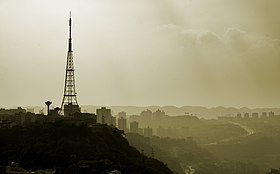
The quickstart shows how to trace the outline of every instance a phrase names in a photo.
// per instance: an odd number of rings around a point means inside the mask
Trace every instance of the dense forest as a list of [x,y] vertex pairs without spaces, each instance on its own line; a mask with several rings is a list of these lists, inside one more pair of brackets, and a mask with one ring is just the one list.
[[96,125],[89,127],[83,124],[81,125],[67,124],[60,122],[52,124],[36,124],[25,127],[15,127],[11,129],[0,129],[0,165],[5,166],[12,162],[17,162],[22,167],[26,169],[31,170],[50,168],[56,169],[58,173],[65,173],[69,174],[80,173],[86,174],[87,173],[107,173],[114,170],[117,170],[123,173],[168,174],[172,174],[171,170],[166,165],[159,161],[143,155],[133,147],[129,145],[128,141],[124,137],[123,131],[117,129],[106,125]]

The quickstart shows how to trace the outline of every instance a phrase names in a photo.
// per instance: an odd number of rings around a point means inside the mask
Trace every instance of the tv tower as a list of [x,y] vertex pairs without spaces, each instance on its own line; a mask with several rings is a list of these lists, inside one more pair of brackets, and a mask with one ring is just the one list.
[[63,112],[64,116],[70,116],[76,113],[80,113],[80,107],[79,107],[76,95],[77,95],[75,88],[74,68],[73,58],[72,45],[71,27],[72,27],[71,13],[70,11],[69,26],[69,31],[68,50],[67,56],[66,71],[65,80],[64,93],[62,101],[61,110]]

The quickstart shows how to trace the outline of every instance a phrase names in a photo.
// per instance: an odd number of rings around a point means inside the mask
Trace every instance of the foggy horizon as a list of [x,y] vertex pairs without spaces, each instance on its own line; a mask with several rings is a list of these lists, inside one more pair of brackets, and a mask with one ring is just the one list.
[[[243,109],[255,110],[256,109],[280,109],[280,107],[251,107],[243,106],[239,107],[229,106],[224,106],[220,105],[216,106],[212,106],[194,105],[184,105],[180,106],[172,105],[112,105],[100,104],[96,105],[92,104],[83,104],[79,105],[83,108],[83,107],[88,106],[97,107],[95,108],[101,107],[105,107],[109,108],[114,107],[132,107],[143,108],[143,109],[151,107],[155,107],[161,109],[165,107],[175,107],[179,109],[179,108],[188,107],[194,107],[192,108],[200,107],[208,109],[220,108],[221,107],[226,109],[230,109],[233,108],[238,110]],[[9,109],[15,109],[19,107],[26,108],[35,108],[37,107],[42,108],[46,108],[46,103],[45,105],[44,102],[40,105],[13,105],[9,106],[1,105],[0,108]],[[53,104],[52,103],[51,108],[59,107],[59,103],[58,105]],[[163,111],[165,111],[164,109]]]
[[0,173],[69,174],[259,174],[280,174],[280,67],[280,0],[101,0],[60,0],[0,0]]
[[123,0],[116,2],[112,0],[98,1],[39,1],[31,0],[25,1],[0,1],[0,19],[1,23],[0,32],[0,79],[1,83],[0,102],[0,107],[27,106],[44,106],[44,101],[51,100],[54,106],[60,106],[63,95],[68,36],[68,25],[69,11],[72,11],[73,48],[77,97],[80,105],[111,106],[148,106],[152,105],[167,106],[202,106],[210,108],[219,106],[240,108],[244,107],[253,108],[278,108],[280,97],[280,68],[280,23],[276,21],[280,16],[278,8],[280,2],[275,0],[266,1],[258,0],[251,0],[244,2],[240,0],[230,0],[226,2],[221,0],[214,0],[182,1],[178,0],[166,1],[140,1],[130,2]]

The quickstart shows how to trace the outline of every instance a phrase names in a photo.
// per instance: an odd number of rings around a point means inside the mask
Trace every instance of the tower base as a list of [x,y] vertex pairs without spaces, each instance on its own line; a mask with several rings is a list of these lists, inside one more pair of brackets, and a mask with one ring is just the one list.
[[78,105],[66,104],[68,105],[64,105],[64,116],[72,116],[76,113],[80,113],[81,112],[80,109],[79,105]]

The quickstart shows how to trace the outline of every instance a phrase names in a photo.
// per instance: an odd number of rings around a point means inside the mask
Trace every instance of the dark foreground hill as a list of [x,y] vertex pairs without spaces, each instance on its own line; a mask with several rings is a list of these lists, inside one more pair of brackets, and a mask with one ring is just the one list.
[[127,141],[123,136],[123,132],[115,128],[104,125],[95,125],[91,127],[84,125],[79,125],[59,123],[54,124],[34,125],[22,128],[23,127],[18,127],[10,129],[0,129],[0,165],[5,166],[12,162],[17,162],[22,167],[26,169],[31,170],[50,168],[56,169],[58,173],[93,173],[97,174],[102,173],[107,173],[114,170],[120,170],[122,173],[139,174],[143,173],[148,174],[168,174],[172,173],[163,163],[157,160],[143,156],[139,151],[129,145]]

